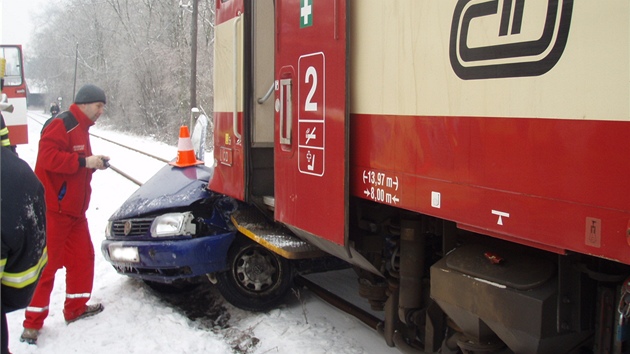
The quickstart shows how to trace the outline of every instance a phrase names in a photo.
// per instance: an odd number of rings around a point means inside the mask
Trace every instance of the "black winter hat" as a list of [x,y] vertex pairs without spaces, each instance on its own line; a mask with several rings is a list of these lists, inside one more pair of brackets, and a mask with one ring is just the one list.
[[106,104],[106,97],[104,91],[100,88],[92,84],[87,84],[82,86],[76,95],[74,102],[77,104],[85,104],[97,102],[101,102]]

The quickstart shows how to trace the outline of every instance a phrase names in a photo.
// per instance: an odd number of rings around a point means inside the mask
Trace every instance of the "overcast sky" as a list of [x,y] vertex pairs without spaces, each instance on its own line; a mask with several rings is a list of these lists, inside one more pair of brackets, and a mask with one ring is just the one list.
[[1,23],[0,30],[0,43],[5,44],[22,44],[27,51],[28,49],[28,43],[34,27],[37,25],[33,23],[34,20],[32,15],[38,11],[47,0],[0,0],[0,19]]

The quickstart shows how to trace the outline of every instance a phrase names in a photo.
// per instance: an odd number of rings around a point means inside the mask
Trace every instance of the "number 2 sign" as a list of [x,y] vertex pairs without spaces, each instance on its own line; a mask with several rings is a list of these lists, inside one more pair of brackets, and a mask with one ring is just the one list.
[[325,93],[326,85],[325,57],[324,53],[320,52],[301,56],[298,61],[298,75],[299,79],[298,92],[298,168],[301,173],[323,177],[325,168],[325,153],[326,111]]

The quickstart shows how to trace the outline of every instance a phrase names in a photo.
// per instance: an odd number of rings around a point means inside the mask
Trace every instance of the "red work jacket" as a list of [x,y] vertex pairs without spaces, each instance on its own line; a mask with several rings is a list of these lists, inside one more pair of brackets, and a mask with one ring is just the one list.
[[36,174],[44,186],[47,211],[63,213],[78,217],[84,216],[89,204],[91,193],[90,183],[94,170],[85,168],[85,158],[92,155],[88,131],[90,126],[94,124],[79,108],[76,104],[72,104],[67,112],[63,112],[51,120],[44,126],[39,143],[39,149],[35,169]]

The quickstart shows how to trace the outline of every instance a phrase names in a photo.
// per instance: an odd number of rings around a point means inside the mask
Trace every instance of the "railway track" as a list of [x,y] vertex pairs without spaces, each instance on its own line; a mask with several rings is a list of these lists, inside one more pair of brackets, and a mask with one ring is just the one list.
[[90,133],[90,135],[103,140],[111,143],[139,153],[145,155],[163,162],[168,163],[170,160],[151,154],[140,150],[129,146],[104,137],[93,133]]

